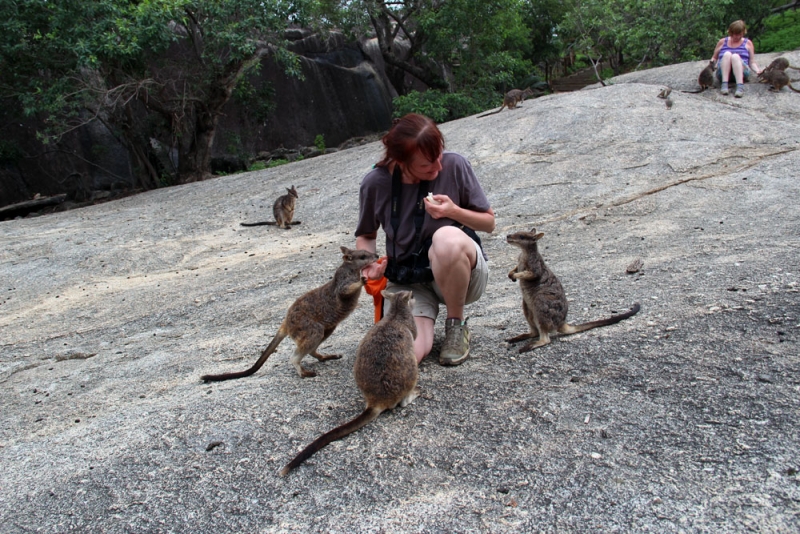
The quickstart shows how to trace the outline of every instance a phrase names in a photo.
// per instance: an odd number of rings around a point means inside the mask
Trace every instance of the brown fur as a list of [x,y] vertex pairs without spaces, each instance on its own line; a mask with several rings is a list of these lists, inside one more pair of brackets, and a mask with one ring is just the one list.
[[516,267],[509,272],[508,276],[513,281],[519,280],[523,298],[523,313],[530,327],[530,332],[505,340],[511,343],[539,337],[519,349],[520,354],[550,343],[550,334],[556,332],[563,335],[573,334],[594,328],[614,324],[635,315],[640,309],[639,303],[634,304],[630,311],[604,319],[572,326],[566,322],[568,303],[562,286],[558,278],[546,265],[538,249],[537,242],[545,235],[534,230],[530,232],[520,232],[506,236],[508,243],[518,247],[522,250]]
[[383,292],[384,297],[392,301],[388,314],[367,333],[358,346],[354,368],[355,381],[366,401],[366,408],[358,417],[324,434],[311,443],[279,472],[283,477],[315,453],[330,443],[356,431],[376,418],[384,411],[400,406],[405,407],[417,397],[418,368],[413,347],[417,332],[412,312],[413,299],[411,291],[400,291],[394,294]]
[[782,70],[774,70],[770,72],[761,72],[762,81],[771,85],[770,90],[773,91],[780,91],[784,87],[788,86],[792,91],[800,93],[800,91],[792,86],[789,76]]
[[342,246],[343,262],[337,269],[332,280],[321,286],[306,293],[300,297],[289,307],[286,316],[272,341],[252,367],[245,371],[201,376],[202,381],[219,381],[250,376],[258,370],[286,336],[290,336],[296,345],[295,351],[290,361],[302,378],[316,376],[316,372],[302,368],[301,361],[305,355],[310,355],[321,361],[341,358],[340,355],[321,355],[317,350],[321,343],[331,335],[339,323],[351,314],[357,305],[364,281],[360,270],[378,259],[377,254],[364,250],[351,250]]
[[775,71],[784,71],[788,68],[790,68],[790,63],[786,58],[782,57],[778,57],[771,62],[757,77],[758,81],[762,82],[766,82],[766,76]]
[[273,213],[275,221],[268,221],[252,223],[239,223],[243,226],[275,225],[284,229],[291,229],[291,226],[301,224],[301,221],[293,221],[296,203],[298,194],[293,184],[292,187],[287,189],[287,194],[278,197],[273,205]]
[[658,98],[667,99],[671,93],[672,89],[669,87],[665,87],[665,88],[661,90],[657,96]]
[[700,90],[688,91],[681,91],[687,93],[700,93],[707,89],[712,88],[714,84],[714,61],[709,61],[708,65],[703,69],[698,77],[698,83],[700,86]]

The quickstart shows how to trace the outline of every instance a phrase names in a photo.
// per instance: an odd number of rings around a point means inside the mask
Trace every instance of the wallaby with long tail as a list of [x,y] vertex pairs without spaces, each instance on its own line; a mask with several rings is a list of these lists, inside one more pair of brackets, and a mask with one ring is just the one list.
[[399,291],[393,294],[383,290],[382,295],[391,301],[390,312],[369,330],[358,346],[354,368],[355,381],[366,401],[366,408],[358,417],[324,434],[311,443],[279,472],[283,477],[329,443],[342,438],[364,426],[379,416],[382,412],[399,406],[404,407],[411,403],[419,394],[417,387],[418,369],[413,346],[417,333],[415,322],[412,313],[413,300],[411,291]]
[[239,223],[243,226],[250,227],[264,225],[275,225],[284,229],[291,229],[291,225],[298,225],[302,222],[293,220],[298,194],[293,184],[291,188],[287,188],[287,194],[279,196],[273,204],[273,214],[276,221],[267,221],[252,223]]
[[572,326],[566,322],[568,303],[562,286],[558,278],[547,266],[538,250],[538,242],[545,234],[536,232],[535,228],[528,232],[518,232],[507,236],[507,242],[522,249],[517,265],[507,274],[512,282],[519,281],[523,299],[523,313],[530,327],[530,332],[506,340],[509,344],[533,338],[538,338],[522,347],[519,352],[526,352],[550,343],[550,334],[555,332],[565,335],[586,331],[593,328],[615,324],[634,315],[640,311],[640,305],[636,302],[630,311],[603,319]]
[[501,108],[495,111],[484,114],[477,117],[480,118],[501,112],[504,108],[513,109],[527,97],[534,96],[535,94],[531,88],[526,88],[525,90],[515,89],[510,90],[505,94]]
[[714,84],[714,70],[715,64],[713,60],[710,60],[707,66],[703,69],[698,77],[698,83],[700,86],[700,90],[685,90],[681,92],[688,93],[700,93],[707,89],[712,88]]
[[352,250],[345,247],[340,247],[343,254],[343,262],[337,269],[329,282],[302,295],[289,307],[286,316],[272,341],[252,367],[244,371],[213,375],[205,375],[200,378],[204,381],[220,381],[250,376],[259,370],[285,337],[290,336],[296,344],[295,352],[290,360],[301,378],[317,376],[314,371],[303,368],[301,361],[305,355],[310,355],[321,361],[341,358],[341,355],[324,355],[317,352],[318,346],[333,333],[338,324],[348,317],[357,306],[360,293],[365,281],[361,272],[363,268],[377,260],[379,256],[375,253],[364,250]]

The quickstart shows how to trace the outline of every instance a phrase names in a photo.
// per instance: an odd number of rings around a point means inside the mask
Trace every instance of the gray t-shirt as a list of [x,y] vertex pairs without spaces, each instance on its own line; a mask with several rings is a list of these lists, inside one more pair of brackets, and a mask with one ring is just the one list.
[[[391,222],[392,176],[386,167],[376,167],[364,177],[361,183],[359,199],[360,207],[358,224],[355,233],[356,237],[366,234],[372,234],[382,227],[386,235],[386,254],[394,256],[393,244],[396,245],[397,260],[405,260],[412,252],[415,230],[414,219],[418,190],[418,184],[402,184],[400,223],[398,229],[399,237],[395,244],[395,237]],[[447,195],[457,206],[474,211],[487,212],[490,208],[490,204],[467,159],[457,153],[444,152],[442,160],[442,169],[435,180],[428,182],[428,191],[435,195],[440,194]],[[436,230],[454,223],[453,219],[445,218],[434,220],[426,211],[421,231],[420,243],[431,237]]]

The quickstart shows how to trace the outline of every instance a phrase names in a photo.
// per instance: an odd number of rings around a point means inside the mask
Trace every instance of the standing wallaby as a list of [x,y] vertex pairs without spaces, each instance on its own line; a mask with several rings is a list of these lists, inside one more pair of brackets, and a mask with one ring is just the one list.
[[259,369],[287,335],[291,337],[296,345],[295,351],[290,361],[302,378],[316,376],[316,372],[302,368],[301,361],[305,355],[310,355],[321,361],[341,358],[341,355],[324,355],[317,352],[318,346],[331,335],[339,323],[351,314],[357,305],[364,279],[361,272],[363,268],[377,260],[379,256],[375,253],[364,250],[351,250],[345,247],[340,247],[343,254],[343,262],[337,269],[332,279],[325,284],[302,295],[289,307],[286,316],[272,341],[252,367],[245,371],[201,376],[202,381],[220,381],[250,376]]
[[800,91],[792,86],[788,74],[783,70],[774,70],[770,72],[762,72],[760,76],[762,81],[771,85],[769,91],[780,91],[783,87],[788,86],[792,91],[800,93]]
[[284,229],[291,229],[291,225],[297,225],[302,223],[299,221],[293,221],[294,213],[298,194],[293,184],[292,187],[287,189],[287,194],[278,197],[273,205],[274,222],[270,221],[251,223],[239,223],[243,226],[275,225]]
[[417,390],[418,370],[413,345],[417,332],[412,312],[413,300],[411,291],[399,291],[393,294],[383,290],[382,295],[392,302],[388,314],[372,327],[358,345],[354,367],[355,380],[366,401],[366,408],[358,417],[324,434],[311,443],[280,471],[280,475],[284,476],[318,451],[330,443],[358,430],[376,418],[384,411],[400,406],[405,407],[419,395]]
[[502,106],[499,110],[482,115],[477,118],[479,118],[498,113],[505,108],[514,109],[520,102],[524,101],[525,97],[533,96],[536,93],[530,88],[526,88],[525,90],[513,89],[507,92],[504,97]]
[[712,88],[714,84],[714,62],[712,59],[705,68],[701,72],[698,78],[698,83],[700,86],[700,90],[688,91],[681,91],[687,93],[700,93],[707,89]]
[[519,280],[523,299],[523,313],[530,327],[530,332],[505,340],[514,343],[532,338],[539,338],[519,349],[520,354],[550,343],[549,334],[555,332],[565,335],[581,332],[594,328],[614,324],[635,315],[641,308],[637,302],[630,311],[604,319],[571,326],[566,321],[568,303],[562,285],[556,276],[546,265],[538,249],[537,242],[543,237],[543,233],[536,233],[535,228],[528,232],[518,232],[507,236],[507,242],[522,249],[517,266],[507,274],[513,282]]

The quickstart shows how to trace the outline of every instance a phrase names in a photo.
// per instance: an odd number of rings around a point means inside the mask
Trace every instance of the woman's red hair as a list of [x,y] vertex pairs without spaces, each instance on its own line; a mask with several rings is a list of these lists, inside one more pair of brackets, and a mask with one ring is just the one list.
[[433,120],[425,116],[411,113],[404,116],[395,123],[388,133],[383,136],[382,141],[385,147],[384,158],[375,165],[383,168],[393,161],[405,164],[410,162],[418,151],[427,159],[432,162],[439,158],[444,149],[444,138]]

